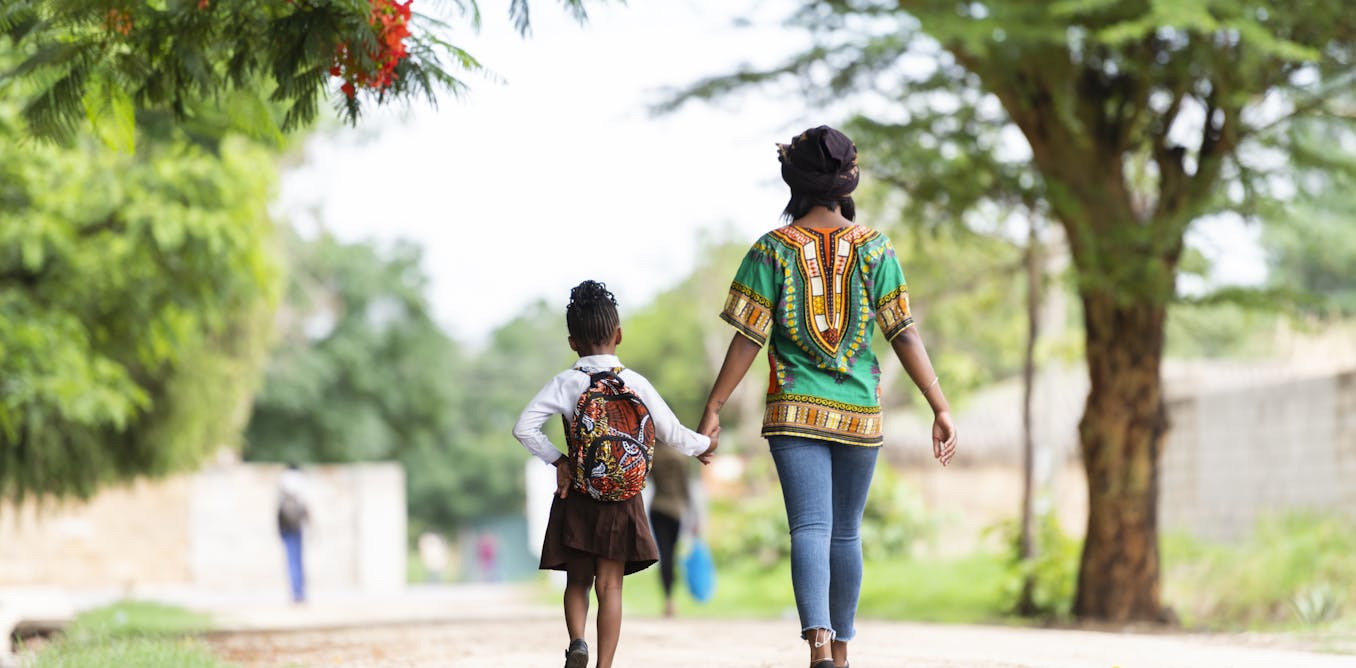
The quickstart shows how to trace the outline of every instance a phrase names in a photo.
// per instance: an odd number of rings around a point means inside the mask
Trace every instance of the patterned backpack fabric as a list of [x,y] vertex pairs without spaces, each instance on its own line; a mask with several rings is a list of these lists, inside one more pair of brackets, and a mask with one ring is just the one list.
[[566,421],[566,435],[570,457],[575,466],[574,487],[600,501],[624,501],[640,493],[649,474],[655,441],[654,428],[649,410],[637,394],[625,385],[617,370],[580,370],[590,376],[589,385],[581,395],[572,418]]

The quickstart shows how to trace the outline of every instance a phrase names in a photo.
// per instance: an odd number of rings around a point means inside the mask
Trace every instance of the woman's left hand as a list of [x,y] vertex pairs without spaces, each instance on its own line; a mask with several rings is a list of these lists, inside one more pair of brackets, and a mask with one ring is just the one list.
[[949,411],[942,411],[935,414],[934,423],[932,429],[932,437],[935,457],[943,466],[947,466],[955,453],[957,442],[957,433]]

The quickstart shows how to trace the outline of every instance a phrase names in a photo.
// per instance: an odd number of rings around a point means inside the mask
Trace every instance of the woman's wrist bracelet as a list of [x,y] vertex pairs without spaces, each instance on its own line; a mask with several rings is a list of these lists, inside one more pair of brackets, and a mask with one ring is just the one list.
[[926,386],[921,390],[921,394],[925,397],[930,390],[939,383],[939,376],[938,376]]

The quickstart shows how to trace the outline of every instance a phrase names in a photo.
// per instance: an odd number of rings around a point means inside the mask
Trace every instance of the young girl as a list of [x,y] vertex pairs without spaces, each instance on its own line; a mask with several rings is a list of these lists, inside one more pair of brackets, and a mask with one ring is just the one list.
[[[586,668],[589,648],[583,639],[591,588],[595,588],[599,607],[597,618],[597,668],[610,668],[618,643],[621,624],[623,575],[639,571],[656,562],[658,554],[639,493],[621,502],[598,501],[575,486],[573,461],[554,446],[541,429],[553,415],[571,417],[594,372],[623,367],[615,353],[623,338],[614,297],[601,282],[585,281],[572,289],[566,312],[569,346],[581,356],[575,366],[556,375],[540,390],[523,411],[514,428],[514,436],[536,457],[556,468],[557,487],[546,530],[539,568],[567,571],[564,608],[570,642],[566,654],[565,668]],[[684,427],[646,378],[624,367],[617,375],[645,403],[654,426],[655,440],[708,463],[716,448],[718,427],[705,436]]]

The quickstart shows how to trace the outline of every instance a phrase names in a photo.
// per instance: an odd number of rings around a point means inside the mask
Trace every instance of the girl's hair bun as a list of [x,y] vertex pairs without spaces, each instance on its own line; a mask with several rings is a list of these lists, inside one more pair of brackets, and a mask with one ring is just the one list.
[[570,298],[572,303],[591,303],[606,302],[616,306],[615,296],[607,289],[604,283],[587,279],[572,289]]

